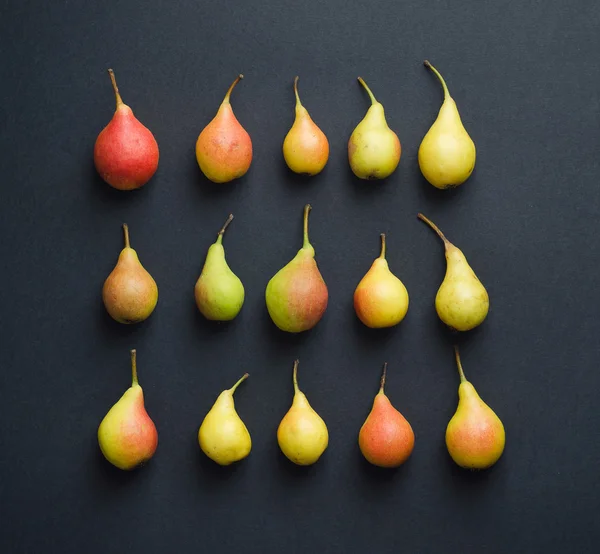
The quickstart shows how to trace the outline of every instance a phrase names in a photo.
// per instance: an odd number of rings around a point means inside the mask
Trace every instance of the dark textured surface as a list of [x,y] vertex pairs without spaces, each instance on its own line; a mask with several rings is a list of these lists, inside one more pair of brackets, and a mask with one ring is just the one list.
[[[450,2],[267,1],[262,3],[181,1],[52,3],[2,1],[0,9],[0,144],[2,190],[0,227],[2,342],[0,350],[0,497],[2,501],[0,552],[50,552],[590,552],[599,540],[598,346],[600,173],[600,70],[598,66],[600,7],[591,0],[576,3]],[[431,303],[445,270],[441,242],[415,217],[418,210],[432,218],[465,253],[491,295],[491,313],[482,328],[460,338],[466,374],[506,424],[507,445],[504,457],[492,471],[476,474],[460,471],[449,461],[442,436],[455,407],[458,382],[450,347],[455,339],[439,324]],[[115,109],[106,67],[114,67],[124,100],[157,137],[162,155],[157,175],[143,190],[130,194],[113,191],[96,176],[92,163],[93,142]],[[330,295],[330,308],[316,329],[300,336],[281,335],[268,320],[263,298],[265,283],[300,248],[302,205],[312,202],[311,236]],[[416,159],[418,144],[439,110],[442,89],[421,63],[427,57],[442,71],[479,152],[475,174],[461,189],[440,193],[421,179]],[[157,455],[147,467],[130,475],[113,469],[100,456],[95,435],[99,421],[128,385],[131,347],[138,348],[140,379],[160,437]],[[200,175],[194,156],[195,137],[213,116],[229,84],[239,71],[247,76],[231,97],[235,113],[253,138],[255,157],[248,176],[233,185],[213,186]],[[387,393],[416,429],[416,446],[411,460],[397,472],[378,471],[362,461],[356,442],[358,430],[369,410],[384,359],[390,363]],[[120,250],[122,221],[130,225],[133,245],[159,285],[159,306],[150,320],[132,328],[113,323],[104,312],[99,291]],[[346,161],[346,141],[369,104],[355,77],[360,73],[369,83],[404,145],[399,170],[385,183],[358,182]],[[229,325],[208,325],[198,314],[191,293],[207,248],[230,211],[237,215],[224,240],[229,262],[246,286],[247,300],[238,320]],[[382,230],[388,233],[388,260],[410,291],[408,319],[396,330],[371,333],[358,322],[351,305],[353,289],[376,255]],[[237,408],[253,434],[253,453],[242,464],[223,470],[202,457],[196,441],[197,427],[218,393],[247,371],[252,375],[236,394]],[[302,388],[330,427],[330,447],[320,462],[309,470],[292,467],[278,452],[275,431],[292,398],[291,368],[298,355]],[[302,101],[330,139],[332,157],[323,175],[311,180],[291,176],[284,166],[280,146],[293,118],[292,78],[299,73]]]

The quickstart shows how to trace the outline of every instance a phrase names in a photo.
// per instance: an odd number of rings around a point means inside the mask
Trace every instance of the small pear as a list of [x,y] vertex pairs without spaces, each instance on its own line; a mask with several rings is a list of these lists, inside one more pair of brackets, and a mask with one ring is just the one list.
[[316,325],[322,317],[327,307],[328,301],[328,290],[315,261],[315,251],[309,241],[308,232],[308,216],[312,206],[307,204],[304,209],[304,237],[303,246],[292,260],[272,277],[267,286],[265,296],[267,308],[271,318],[277,327],[283,331],[297,333],[310,329]]
[[461,467],[471,469],[485,469],[495,464],[502,455],[505,445],[505,432],[503,424],[495,413],[480,397],[472,384],[466,380],[462,366],[458,349],[455,346],[455,355],[460,377],[459,396],[459,401],[457,409],[447,427],[445,438],[448,451],[453,460]]
[[117,264],[104,283],[102,294],[104,304],[111,317],[120,323],[129,324],[141,322],[149,317],[155,308],[158,300],[158,289],[155,281],[142,265],[135,250],[130,246],[128,225],[123,224],[125,246],[119,256]]
[[251,450],[251,437],[244,423],[235,410],[233,395],[237,387],[249,376],[246,372],[232,388],[223,391],[218,397],[210,411],[206,415],[199,429],[198,438],[201,449],[208,457],[220,465],[227,466],[248,456]]
[[216,241],[209,247],[204,266],[195,286],[195,299],[199,310],[208,320],[227,321],[234,319],[241,310],[244,300],[245,292],[242,282],[231,270],[225,259],[225,253],[222,243],[224,233],[233,218],[231,214],[219,232]]
[[243,75],[239,75],[234,81],[228,90],[222,103],[216,115],[208,125],[201,131],[196,144],[196,156],[200,169],[209,180],[215,183],[224,183],[243,176],[248,170],[251,164],[253,152],[251,139],[249,135],[239,122],[234,114],[230,102],[230,94]]
[[100,133],[97,138],[94,149],[94,161],[97,171],[108,184],[119,190],[130,190],[138,188],[148,182],[157,170],[159,159],[159,151],[157,143],[151,131],[142,124],[134,115],[130,107],[124,104],[120,95],[113,70],[108,69],[116,99],[116,110],[110,122]]
[[486,290],[473,271],[461,250],[449,242],[437,226],[422,214],[418,214],[418,218],[428,224],[438,235],[444,243],[447,266],[445,277],[436,295],[435,304],[438,315],[443,322],[453,329],[460,331],[468,331],[480,325],[486,318],[489,308],[489,298]]
[[109,462],[120,469],[129,470],[150,459],[155,453],[158,443],[158,434],[155,426],[145,409],[143,391],[138,382],[136,362],[136,350],[131,350],[132,384],[115,405],[111,408],[102,421],[98,429],[98,440],[101,451]]
[[394,408],[384,391],[387,367],[385,362],[380,383],[380,389],[374,400],[372,409],[360,430],[358,440],[360,449],[365,458],[373,465],[386,468],[394,468],[403,464],[409,457],[413,451],[415,438],[412,427],[400,412]]
[[277,433],[278,443],[282,452],[289,460],[298,465],[305,466],[314,464],[327,448],[329,439],[328,430],[324,421],[314,410],[309,403],[304,393],[299,390],[297,376],[299,361],[295,360],[293,371],[293,382],[295,392],[292,405],[280,423]]
[[397,135],[388,127],[383,106],[375,98],[372,92],[363,79],[359,76],[358,80],[366,90],[372,102],[371,106],[363,119],[354,130],[348,142],[348,155],[351,168],[354,174],[360,179],[383,179],[392,174],[398,165],[401,155],[401,145]]
[[386,235],[381,233],[381,252],[379,257],[375,259],[371,267],[359,283],[354,294],[354,306],[357,316],[369,328],[380,328],[391,327],[401,322],[404,318],[407,312],[409,304],[409,297],[406,288],[400,279],[395,276],[390,270],[385,256],[386,252]]
[[456,104],[449,92],[446,84],[440,73],[428,61],[423,64],[434,73],[442,84],[444,95],[444,100],[436,120],[423,139],[418,152],[418,161],[422,173],[429,183],[439,189],[443,189],[455,187],[466,181],[474,169],[476,158],[476,151],[474,143],[463,126]]
[[299,77],[295,77],[294,84],[294,90],[296,98],[295,120],[283,143],[283,153],[286,163],[290,169],[296,173],[305,174],[312,176],[320,173],[327,163],[329,155],[329,145],[327,137],[314,122],[300,100],[297,85]]

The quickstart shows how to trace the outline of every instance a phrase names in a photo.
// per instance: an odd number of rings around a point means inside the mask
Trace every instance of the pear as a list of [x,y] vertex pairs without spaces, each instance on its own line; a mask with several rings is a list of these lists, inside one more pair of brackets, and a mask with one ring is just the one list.
[[111,408],[102,421],[98,429],[98,440],[101,451],[109,462],[120,469],[129,470],[150,459],[155,453],[158,443],[158,434],[155,426],[145,409],[143,391],[138,382],[136,360],[136,350],[131,350],[132,384],[115,405]]
[[423,64],[432,71],[438,78],[442,85],[444,93],[444,100],[436,120],[422,140],[418,153],[419,166],[423,175],[429,183],[439,189],[443,189],[455,187],[466,181],[474,169],[476,158],[476,151],[474,143],[463,126],[456,104],[449,92],[446,84],[440,73],[427,60]]
[[371,464],[385,468],[394,468],[403,464],[412,453],[415,439],[412,427],[400,412],[394,408],[384,391],[387,367],[385,362],[381,378],[379,391],[374,400],[372,409],[360,430],[358,440],[360,449],[363,455]]
[[135,250],[130,245],[128,225],[123,224],[125,246],[119,256],[117,264],[104,283],[102,294],[104,304],[111,317],[121,323],[128,324],[140,322],[148,318],[155,308],[158,298],[158,289],[155,281],[142,265]]
[[272,277],[267,286],[265,296],[267,308],[271,318],[277,327],[286,332],[297,333],[310,329],[316,325],[322,317],[327,307],[328,301],[328,290],[315,261],[315,251],[309,241],[308,232],[308,216],[312,206],[307,204],[304,209],[304,237],[303,246],[292,260]]
[[472,384],[466,380],[460,359],[459,350],[455,346],[455,355],[460,377],[458,408],[447,426],[445,438],[448,451],[453,460],[461,467],[471,469],[485,469],[496,463],[503,453],[505,442],[505,432],[503,424],[495,413],[480,397]]
[[305,466],[314,464],[328,447],[328,430],[324,421],[314,410],[309,403],[304,393],[299,390],[297,376],[299,361],[295,360],[293,370],[293,382],[295,392],[292,405],[280,423],[277,433],[278,443],[282,452],[289,460],[298,465]]
[[351,168],[354,174],[360,179],[384,179],[393,173],[399,163],[401,155],[401,145],[396,133],[389,128],[386,120],[383,105],[376,100],[372,92],[363,79],[359,76],[358,80],[366,90],[372,102],[371,106],[363,119],[354,130],[348,142],[348,155]]
[[237,387],[249,376],[246,372],[236,383],[232,388],[223,391],[218,397],[210,411],[206,415],[199,429],[198,438],[201,449],[207,456],[221,466],[227,466],[248,456],[251,450],[251,437],[244,423],[235,410],[233,395]]
[[204,266],[195,286],[195,299],[199,310],[208,320],[227,321],[234,319],[241,310],[244,300],[245,293],[243,285],[239,278],[233,273],[226,262],[224,249],[222,243],[224,233],[234,216],[231,214],[219,232],[216,241],[209,247]]
[[294,82],[294,90],[296,99],[295,114],[295,120],[283,143],[283,154],[287,165],[293,172],[312,176],[320,173],[327,163],[329,155],[329,145],[327,137],[314,122],[300,100],[297,85],[299,79],[296,75]]
[[391,272],[385,257],[386,251],[386,235],[381,233],[381,252],[379,257],[375,259],[371,267],[359,283],[354,294],[354,306],[357,316],[369,328],[380,328],[391,327],[401,322],[407,313],[409,302],[408,292],[402,281]]
[[435,304],[438,315],[445,324],[458,331],[468,331],[480,325],[486,318],[489,308],[489,298],[486,290],[468,263],[465,256],[461,250],[449,242],[437,226],[422,214],[418,213],[418,218],[428,224],[444,242],[447,267],[444,279],[436,295]]
[[124,104],[120,95],[113,70],[108,70],[116,98],[116,110],[110,122],[100,133],[97,138],[94,149],[94,161],[97,171],[106,182],[113,187],[120,190],[130,190],[139,188],[149,181],[157,170],[159,159],[159,151],[157,143],[151,131],[142,124],[134,115],[130,107]]
[[234,81],[228,90],[222,103],[216,115],[212,120],[201,132],[196,142],[196,156],[200,169],[209,180],[215,183],[224,183],[243,176],[249,169],[253,155],[251,138],[235,116],[230,103],[230,96],[233,89],[242,77],[241,73]]

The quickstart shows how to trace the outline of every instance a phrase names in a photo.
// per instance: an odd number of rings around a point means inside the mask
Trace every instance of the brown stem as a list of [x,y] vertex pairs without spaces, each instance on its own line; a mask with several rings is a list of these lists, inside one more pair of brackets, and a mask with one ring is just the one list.
[[381,233],[380,238],[381,236],[381,250],[379,258],[384,259],[385,259],[386,251],[386,237],[385,233]]
[[387,362],[385,362],[383,368],[382,374],[380,382],[380,388],[379,393],[383,394],[384,392],[384,387],[386,378],[387,368]]
[[116,81],[115,75],[113,70],[109,68],[108,71],[114,91],[116,98],[116,105],[118,109],[123,103],[122,99],[120,95]]
[[220,244],[222,243],[222,239],[225,232],[227,228],[233,219],[234,218],[233,214],[230,214],[218,234],[217,243]]
[[309,214],[312,208],[310,204],[306,204],[304,208],[303,234],[303,248],[307,248],[310,247],[308,232],[308,220]]
[[245,373],[234,385],[230,390],[231,394],[233,394],[239,385],[249,377],[249,373]]
[[293,368],[293,382],[295,394],[299,392],[299,389],[297,375],[299,363],[299,360],[295,360]]
[[455,345],[454,348],[455,353],[455,357],[458,369],[461,382],[462,383],[467,381],[463,370],[459,352],[458,346]]
[[132,349],[130,353],[131,355],[132,378],[132,386],[137,385],[138,383],[137,369],[136,356],[136,350]]
[[124,235],[125,248],[130,248],[130,241],[128,225],[125,223],[121,226],[123,227]]
[[228,90],[225,96],[223,103],[229,103],[230,99],[230,96],[232,91],[239,81],[244,78],[243,74],[239,74],[238,76],[231,85]]
[[445,236],[437,226],[430,220],[421,213],[418,213],[417,217],[431,227],[442,240],[446,246],[449,242]]
[[298,84],[299,78],[297,75],[294,80],[294,89],[296,100],[296,107],[300,107],[302,105],[300,99],[298,91]]

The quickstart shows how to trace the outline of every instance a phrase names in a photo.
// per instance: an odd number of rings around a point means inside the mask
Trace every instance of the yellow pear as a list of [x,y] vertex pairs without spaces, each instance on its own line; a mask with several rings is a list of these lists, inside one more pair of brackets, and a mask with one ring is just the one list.
[[484,469],[493,465],[502,455],[505,445],[505,432],[503,424],[495,413],[480,397],[471,383],[466,380],[462,366],[458,349],[455,346],[455,355],[460,377],[459,396],[459,402],[456,412],[448,424],[446,432],[446,443],[448,451],[454,461],[461,467],[472,469]]
[[280,423],[277,433],[277,437],[280,448],[285,456],[295,464],[304,466],[315,464],[328,446],[328,432],[325,422],[314,410],[309,403],[304,393],[299,390],[297,376],[299,361],[295,360],[293,370],[293,382],[295,392],[292,405]]
[[422,214],[418,213],[418,218],[428,224],[444,242],[447,267],[444,279],[436,295],[435,304],[438,315],[445,324],[458,331],[468,331],[480,325],[486,318],[489,308],[489,297],[485,288],[474,273],[462,251],[451,243],[447,239],[437,226]]
[[210,411],[206,415],[199,429],[198,438],[201,449],[211,459],[220,465],[227,466],[248,456],[251,450],[251,437],[244,423],[235,410],[233,395],[237,387],[249,376],[246,372],[233,387],[222,392],[218,397]]
[[423,139],[418,152],[418,159],[421,172],[428,182],[437,188],[442,189],[456,187],[468,179],[474,169],[476,158],[476,150],[473,142],[463,125],[455,102],[450,95],[446,84],[440,73],[427,60],[423,64],[432,71],[438,78],[442,85],[444,93],[444,100],[437,118]]
[[401,154],[401,145],[396,133],[389,128],[385,116],[383,105],[377,101],[373,94],[363,79],[359,76],[358,80],[366,90],[371,100],[372,104],[363,119],[354,130],[348,142],[348,155],[351,168],[354,174],[360,179],[384,179],[393,173],[399,163]]
[[314,122],[300,100],[297,85],[299,77],[295,77],[294,84],[294,90],[296,98],[295,115],[295,120],[283,143],[283,152],[286,163],[291,170],[299,174],[315,175],[322,171],[328,161],[329,153],[329,144],[326,136]]

